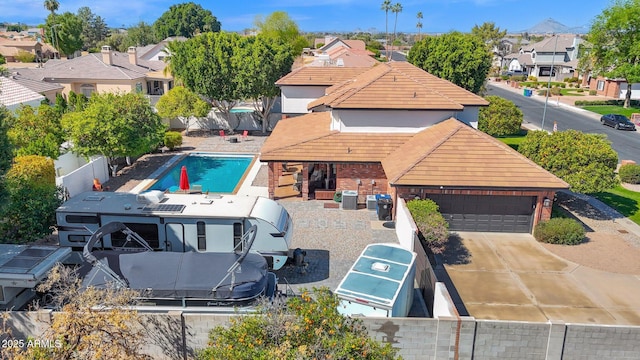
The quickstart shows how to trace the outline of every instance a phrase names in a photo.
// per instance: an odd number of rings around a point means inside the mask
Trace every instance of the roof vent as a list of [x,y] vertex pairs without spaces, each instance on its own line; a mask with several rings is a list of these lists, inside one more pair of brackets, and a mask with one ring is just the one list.
[[371,269],[375,271],[384,272],[388,272],[390,268],[390,265],[388,264],[383,263],[379,262],[375,262],[371,265]]
[[155,204],[159,203],[163,200],[164,196],[164,192],[157,190],[152,190],[147,192],[139,194],[136,197],[137,202],[145,204]]

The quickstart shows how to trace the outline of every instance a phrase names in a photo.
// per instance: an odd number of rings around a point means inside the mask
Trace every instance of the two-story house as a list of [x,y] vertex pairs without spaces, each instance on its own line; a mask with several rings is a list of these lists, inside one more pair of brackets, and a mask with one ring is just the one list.
[[578,47],[582,40],[579,36],[571,34],[559,34],[543,39],[545,40],[521,47],[517,53],[513,53],[505,56],[506,65],[509,71],[523,71],[528,75],[537,77],[540,80],[548,79],[550,75],[552,81],[561,81],[566,78],[573,77],[576,68],[578,64]]
[[[275,199],[287,164],[298,163],[301,199],[324,198],[336,191],[355,190],[360,204],[365,203],[368,195],[384,193],[396,199],[430,198],[437,202],[452,230],[530,232],[535,224],[550,217],[552,200],[557,190],[569,188],[567,184],[506,145],[474,128],[480,108],[488,105],[486,100],[451,83],[430,74],[406,62],[391,62],[376,66],[345,81],[327,88],[323,95],[306,105],[311,113],[281,120],[263,146],[260,159],[268,163],[269,174],[268,195]],[[283,96],[284,109],[288,99]]]

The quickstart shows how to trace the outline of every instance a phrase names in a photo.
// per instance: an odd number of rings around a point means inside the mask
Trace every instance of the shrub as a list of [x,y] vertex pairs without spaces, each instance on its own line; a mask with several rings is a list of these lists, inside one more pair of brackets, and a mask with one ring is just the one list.
[[334,195],[334,201],[340,203],[341,203],[342,199],[342,192],[340,191],[336,191]]
[[580,88],[579,87],[576,91],[576,92],[581,93],[585,92],[584,91],[584,89]]
[[640,184],[640,165],[636,164],[625,164],[620,167],[619,172],[619,176],[621,181],[625,183],[636,184]]
[[581,224],[574,219],[568,218],[553,218],[548,221],[542,222],[535,226],[534,236],[538,241],[553,244],[574,245],[579,244],[584,240],[585,234],[585,230]]
[[16,156],[13,166],[7,171],[6,180],[8,199],[8,203],[0,216],[3,220],[0,224],[0,238],[1,242],[18,243],[24,243],[36,240],[52,233],[52,225],[55,225],[55,210],[61,203],[61,190],[55,186],[55,174],[53,160],[42,156]]
[[445,219],[439,212],[439,206],[432,200],[427,199],[423,200],[411,200],[406,204],[418,228],[420,238],[434,254],[438,254],[444,252],[449,237],[448,230],[448,225]]
[[536,93],[540,96],[547,96],[547,91],[549,90],[545,89],[541,89],[543,90],[540,90]]
[[165,134],[164,139],[164,144],[171,150],[173,150],[177,147],[181,146],[183,141],[182,135],[178,132],[174,131],[167,131]]
[[558,87],[562,88],[566,88],[566,84],[564,83],[558,85],[560,86]]
[[232,316],[228,326],[217,326],[210,331],[208,346],[197,354],[197,359],[336,359],[387,360],[396,359],[397,350],[392,347],[390,343],[381,343],[370,337],[366,328],[358,317],[348,317],[337,312],[341,302],[327,287],[316,289],[311,292],[304,290],[299,297],[288,297],[284,306],[279,298],[258,308],[256,313],[243,316]]
[[487,96],[486,98],[489,102],[489,106],[480,109],[478,120],[478,129],[492,136],[504,136],[518,134],[520,131],[523,119],[523,115],[513,102],[497,96]]
[[510,79],[510,76],[508,75],[502,75],[499,77],[503,80],[505,80],[505,81]]
[[530,81],[538,82],[537,81],[537,77],[533,76],[529,76],[528,79]]
[[21,50],[16,54],[15,59],[19,62],[26,63],[30,63],[35,61],[35,55],[26,51]]
[[552,88],[550,91],[551,95],[557,96],[561,95],[561,89],[556,87],[557,88]]
[[597,91],[595,90],[589,90],[589,95],[597,95]]
[[6,63],[6,60],[4,56],[0,54],[0,65],[2,65]]

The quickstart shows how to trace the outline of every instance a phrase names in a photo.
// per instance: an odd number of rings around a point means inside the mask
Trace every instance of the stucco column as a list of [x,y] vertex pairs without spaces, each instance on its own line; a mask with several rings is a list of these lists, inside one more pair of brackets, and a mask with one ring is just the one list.
[[302,173],[303,177],[301,189],[302,193],[302,199],[305,201],[309,200],[309,179],[308,164],[306,163],[302,163],[302,168],[303,166]]
[[270,199],[274,199],[275,195],[275,187],[277,182],[276,173],[274,170],[274,168],[276,164],[275,162],[268,162],[268,195]]

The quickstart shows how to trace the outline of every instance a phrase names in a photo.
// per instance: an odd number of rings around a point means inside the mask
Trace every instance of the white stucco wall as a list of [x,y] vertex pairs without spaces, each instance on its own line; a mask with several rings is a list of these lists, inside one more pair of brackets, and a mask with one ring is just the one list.
[[281,86],[282,106],[282,114],[296,114],[309,113],[307,106],[310,102],[324,96],[327,86]]
[[415,133],[420,131],[442,121],[453,117],[471,125],[477,124],[479,108],[468,106],[464,111],[428,110],[421,111],[419,110],[338,110],[334,109],[332,112],[332,130],[336,130],[344,132],[362,132],[373,133],[377,132],[390,133]]

